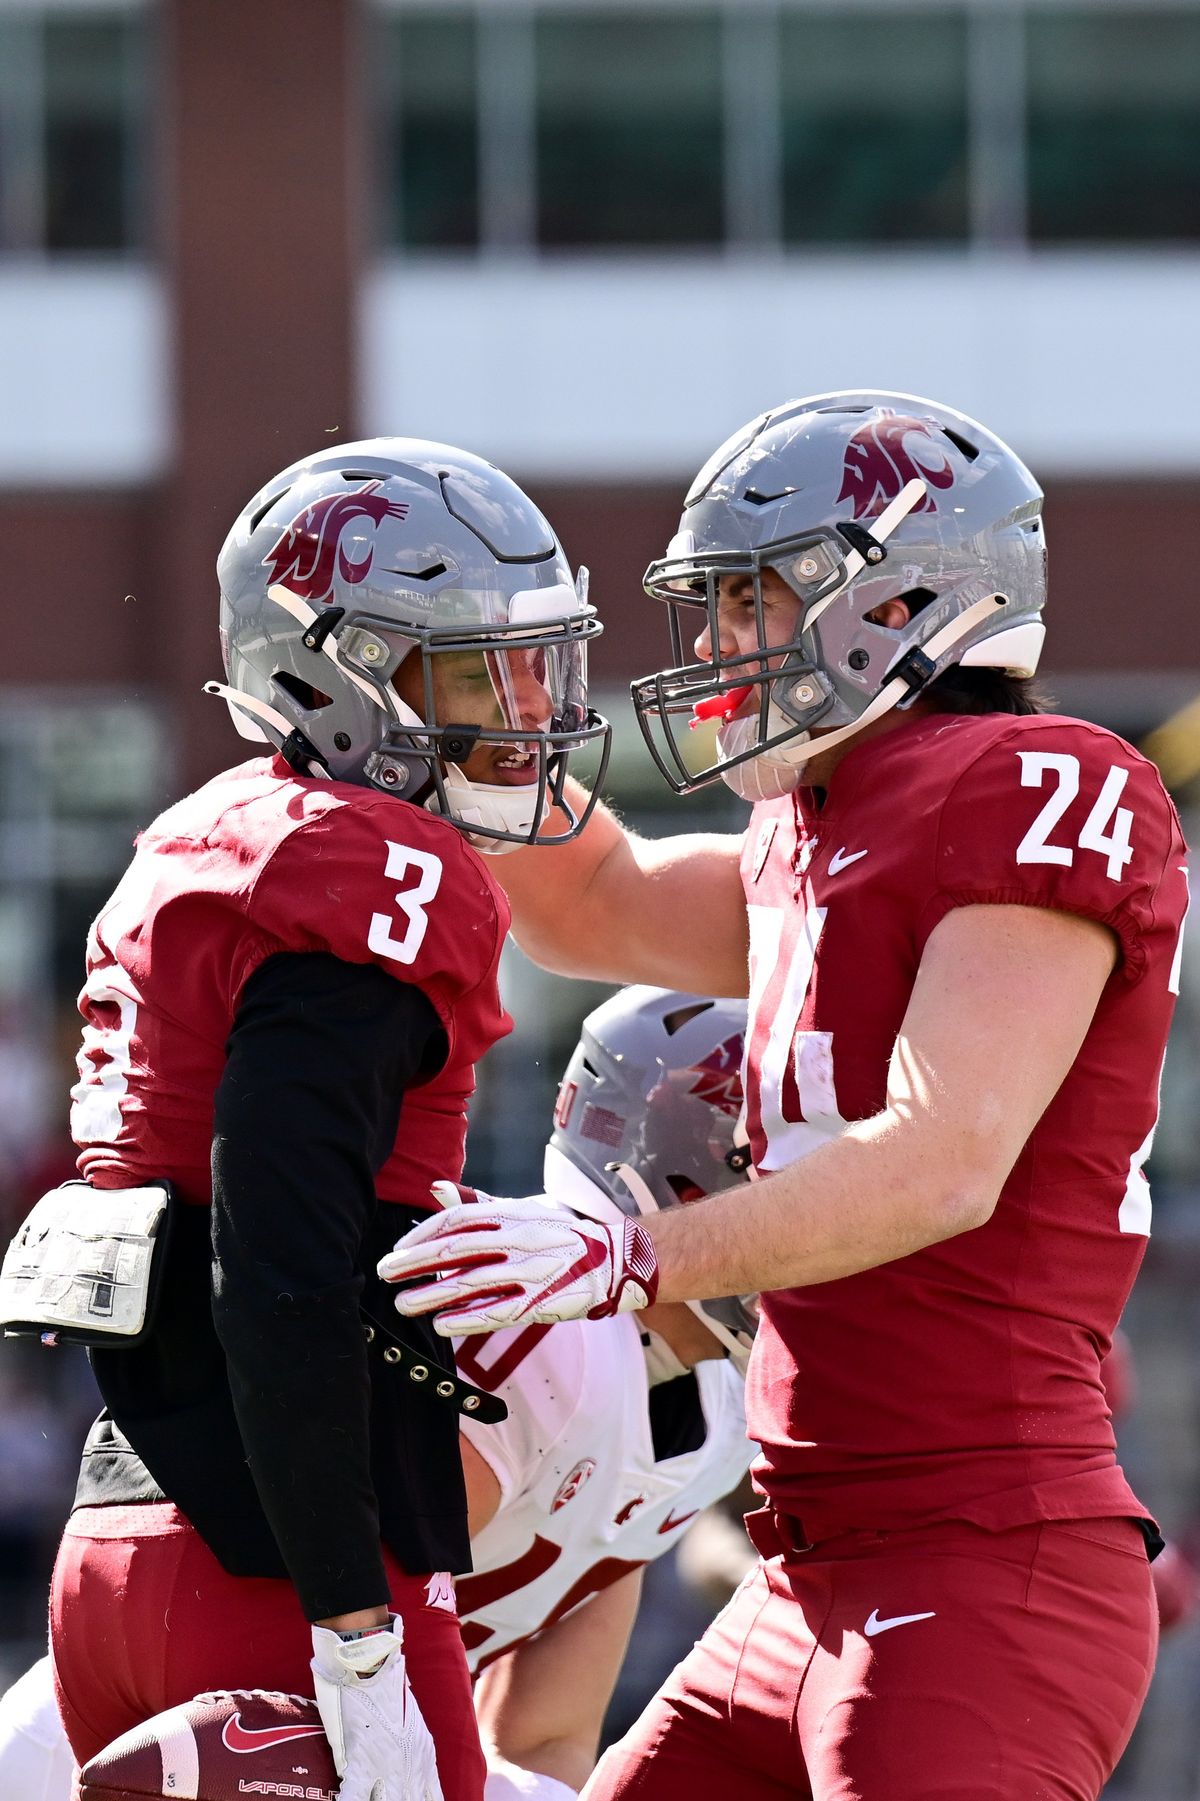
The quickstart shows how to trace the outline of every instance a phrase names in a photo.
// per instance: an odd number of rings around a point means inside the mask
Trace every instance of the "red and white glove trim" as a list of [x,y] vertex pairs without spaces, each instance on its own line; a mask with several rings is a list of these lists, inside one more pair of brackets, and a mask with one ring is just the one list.
[[597,1319],[650,1306],[658,1289],[658,1268],[652,1240],[643,1226],[630,1218],[610,1223],[581,1217],[541,1196],[501,1200],[451,1182],[434,1183],[433,1196],[445,1210],[412,1228],[377,1266],[382,1279],[409,1284],[396,1298],[397,1310],[406,1315],[436,1314],[435,1327],[443,1336],[494,1331],[503,1327],[578,1318]]
[[[653,1244],[644,1227],[633,1219],[625,1219],[620,1272],[611,1303],[594,1309],[586,1316],[591,1319],[609,1317],[621,1311],[640,1310],[651,1304],[656,1296],[659,1280],[657,1259]],[[630,1299],[624,1298],[628,1290]]]

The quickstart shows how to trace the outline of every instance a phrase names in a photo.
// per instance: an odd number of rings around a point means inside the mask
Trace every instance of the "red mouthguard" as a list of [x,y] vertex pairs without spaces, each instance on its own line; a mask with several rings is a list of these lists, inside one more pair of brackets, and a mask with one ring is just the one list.
[[727,721],[737,712],[752,692],[750,685],[696,702],[693,708],[693,716],[689,723],[689,729],[694,729],[701,724],[715,718]]

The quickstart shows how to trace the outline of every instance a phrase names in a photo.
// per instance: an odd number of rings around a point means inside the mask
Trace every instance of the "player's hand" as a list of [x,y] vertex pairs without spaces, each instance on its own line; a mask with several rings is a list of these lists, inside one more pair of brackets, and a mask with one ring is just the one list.
[[359,1638],[344,1640],[337,1631],[312,1626],[314,1694],[340,1779],[337,1801],[443,1801],[433,1740],[414,1699],[406,1674],[401,1621],[393,1615],[390,1629]]
[[413,1227],[376,1266],[383,1280],[415,1284],[396,1296],[396,1309],[407,1316],[436,1313],[435,1328],[445,1336],[488,1332],[505,1327],[578,1318],[596,1319],[646,1307],[654,1300],[658,1285],[658,1267],[650,1236],[635,1220],[614,1216],[612,1223],[580,1216],[539,1196],[504,1200],[450,1182],[437,1182],[431,1191],[444,1211]]

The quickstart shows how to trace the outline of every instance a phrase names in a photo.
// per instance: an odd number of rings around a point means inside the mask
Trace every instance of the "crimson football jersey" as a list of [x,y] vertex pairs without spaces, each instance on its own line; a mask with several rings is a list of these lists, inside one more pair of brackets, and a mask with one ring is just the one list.
[[1143,1513],[1119,1469],[1099,1369],[1141,1259],[1150,1227],[1150,1194],[1142,1171],[1157,1117],[1161,1064],[1178,981],[1188,876],[1178,818],[1153,766],[1112,733],[1074,719],[1002,716],[922,716],[849,750],[819,811],[809,790],[756,807],[741,860],[752,938],[747,1103],[754,1162],[760,1174],[781,1168],[885,1105],[888,1064],[929,935],[951,909],[976,902],[1055,908],[1105,923],[1121,952],[1073,1066],[1027,1142],[988,1223],[911,1256],[837,1281],[766,1295],[748,1380],[748,1424],[763,1451],[754,1475],[773,1502],[801,1518],[810,1538],[950,1516],[993,1527],[1053,1518]]
[[118,1187],[166,1176],[188,1201],[208,1201],[214,1095],[225,1064],[225,1049],[244,983],[267,958],[280,953],[323,952],[355,965],[373,963],[427,995],[445,1030],[450,1050],[439,1074],[405,1094],[395,1148],[375,1180],[380,1200],[427,1208],[431,1181],[460,1174],[475,1063],[512,1025],[498,998],[497,965],[510,917],[504,895],[458,829],[419,808],[360,786],[299,779],[279,757],[230,769],[165,812],[140,836],[133,861],[89,934],[86,984],[79,1000],[85,1023],[71,1122],[82,1173],[98,1187]]

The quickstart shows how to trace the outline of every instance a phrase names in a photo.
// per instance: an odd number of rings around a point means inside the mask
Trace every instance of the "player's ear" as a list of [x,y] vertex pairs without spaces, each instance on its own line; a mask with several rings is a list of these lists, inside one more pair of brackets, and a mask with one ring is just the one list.
[[908,623],[912,615],[907,602],[899,597],[884,602],[864,616],[871,622],[895,630],[900,629]]

